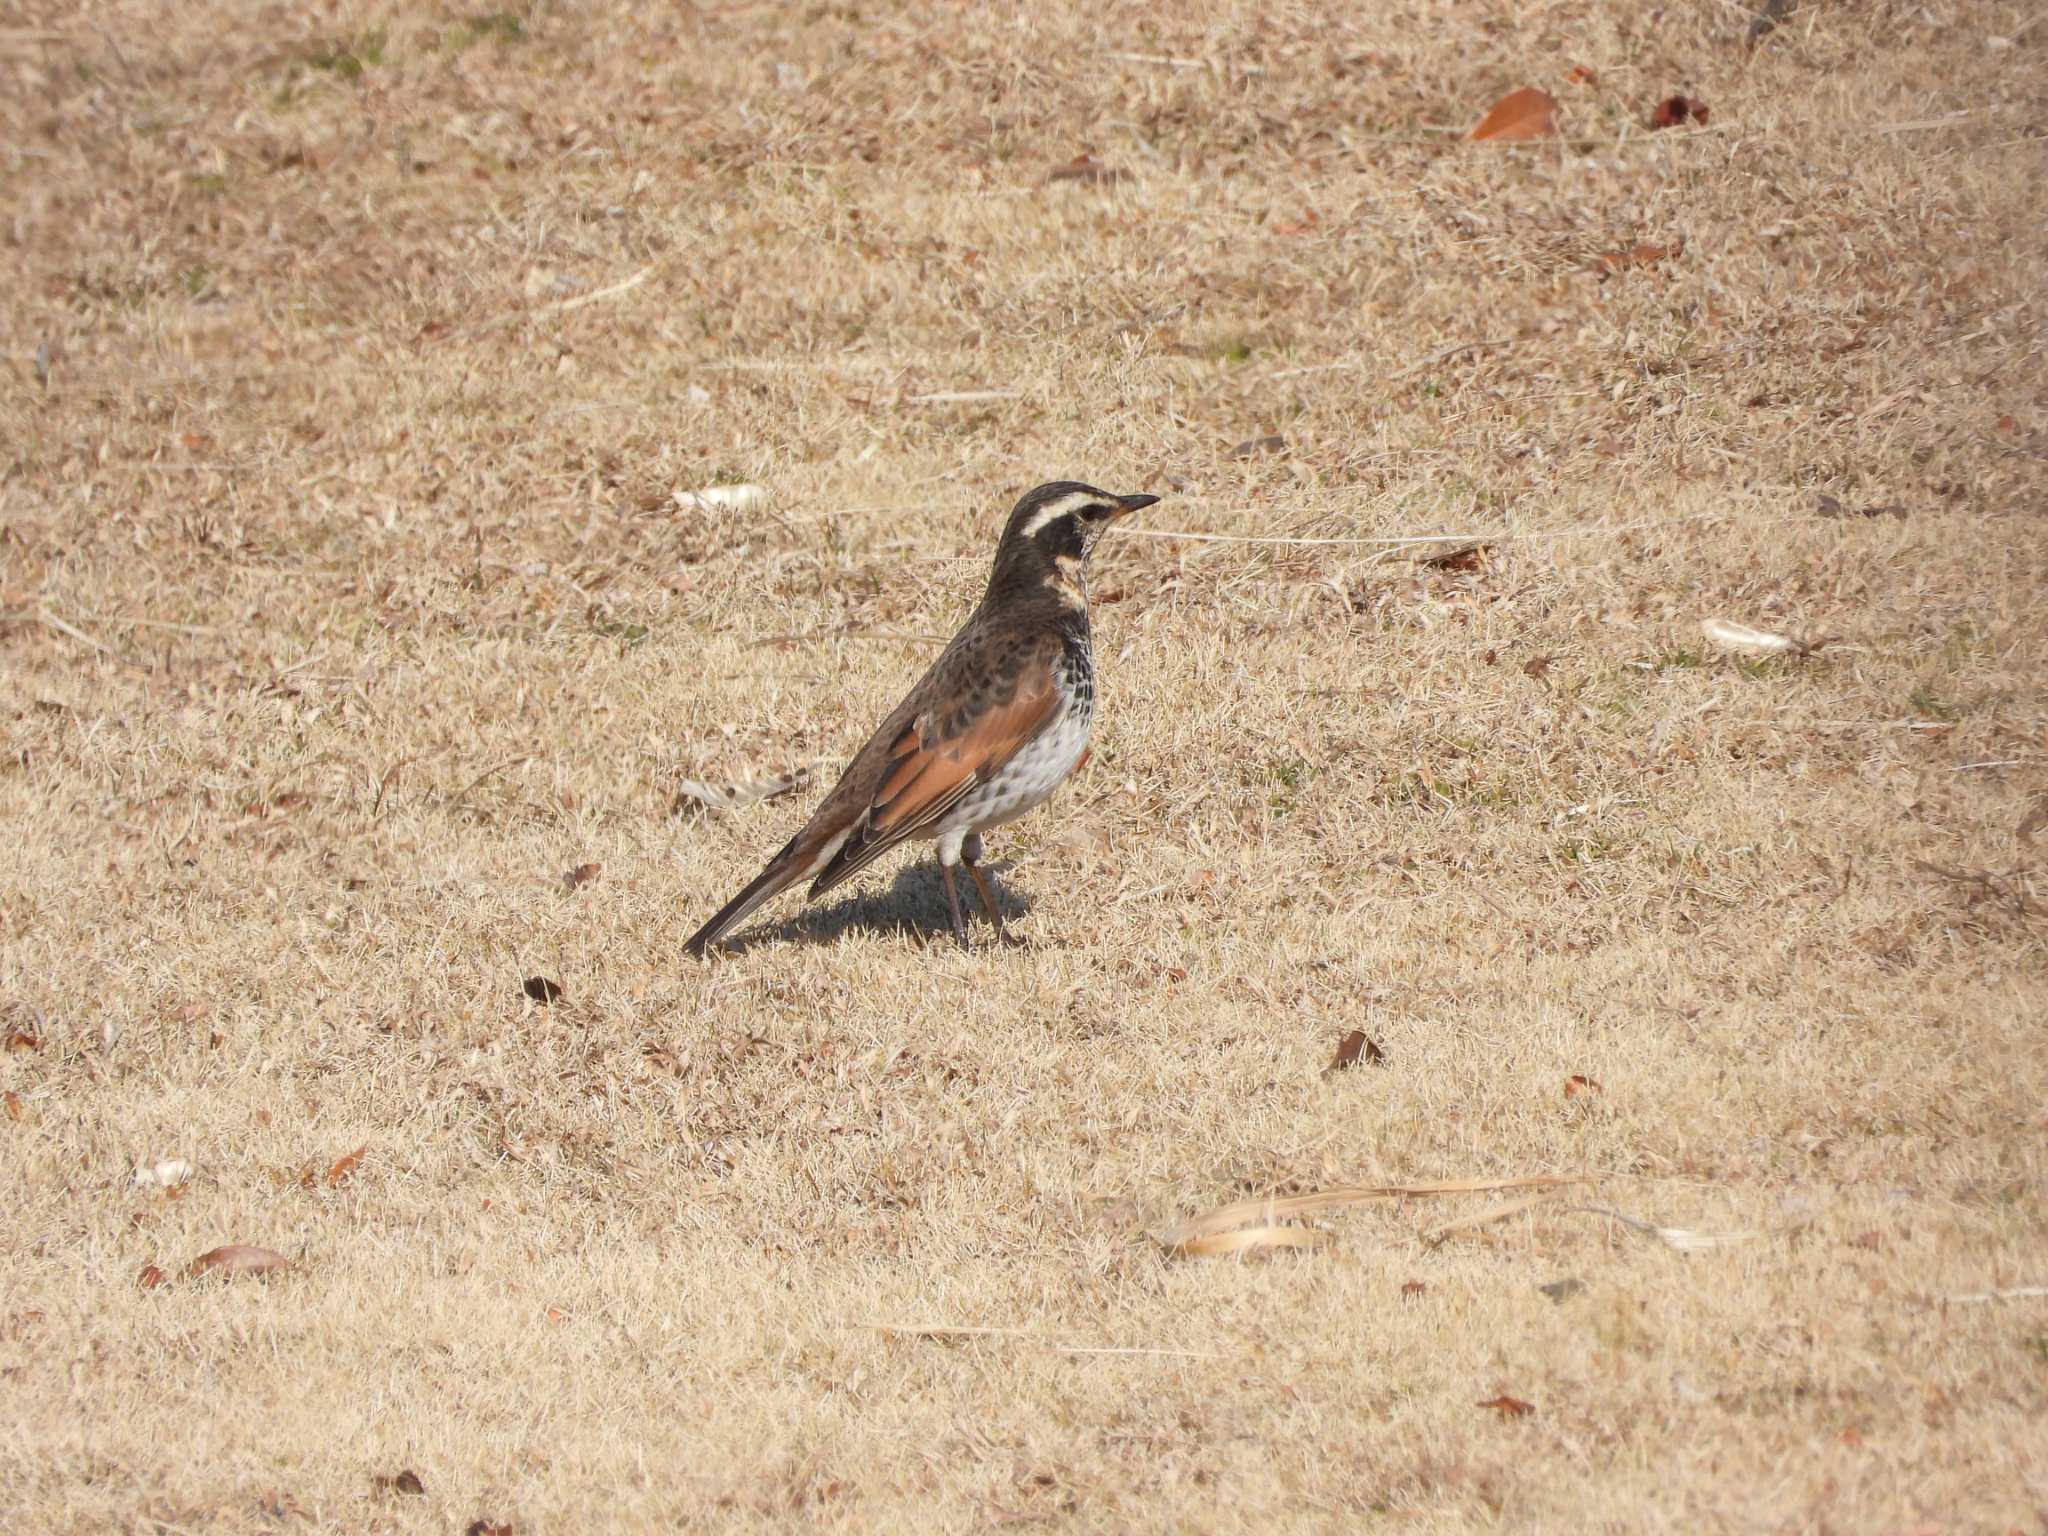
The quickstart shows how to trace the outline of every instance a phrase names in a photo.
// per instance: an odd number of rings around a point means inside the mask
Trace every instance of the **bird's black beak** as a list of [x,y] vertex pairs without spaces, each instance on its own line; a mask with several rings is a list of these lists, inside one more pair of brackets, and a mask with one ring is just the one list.
[[1116,498],[1120,506],[1119,517],[1131,514],[1157,503],[1161,498],[1155,495],[1140,494],[1128,496],[1120,496]]

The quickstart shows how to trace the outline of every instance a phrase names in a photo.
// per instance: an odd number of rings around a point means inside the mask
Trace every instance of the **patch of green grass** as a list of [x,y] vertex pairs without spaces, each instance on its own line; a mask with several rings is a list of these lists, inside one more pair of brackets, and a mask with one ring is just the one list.
[[593,623],[593,633],[618,641],[622,652],[636,647],[647,640],[651,632],[647,624],[611,619]]
[[1959,667],[1971,661],[1988,660],[1995,656],[1996,648],[1992,631],[1975,617],[1967,617],[1955,624],[1943,644],[1941,660],[1950,667]]
[[1279,816],[1290,814],[1299,807],[1303,790],[1314,772],[1312,765],[1300,758],[1273,758],[1264,767],[1263,774],[1269,809]]
[[372,28],[352,39],[319,46],[306,55],[306,63],[311,67],[350,81],[359,80],[366,69],[384,63],[386,34],[382,29]]
[[1931,684],[1921,683],[1912,690],[1907,701],[1910,708],[1922,717],[1936,721],[1953,722],[1961,719],[1967,712],[1966,706],[1960,702],[1944,698],[1935,692]]
[[1617,856],[1616,844],[1598,836],[1565,837],[1557,843],[1556,854],[1560,861],[1567,863],[1588,864],[1604,862]]
[[524,17],[509,11],[493,11],[472,16],[462,21],[447,34],[446,46],[459,50],[480,42],[489,41],[504,46],[526,41],[527,34]]

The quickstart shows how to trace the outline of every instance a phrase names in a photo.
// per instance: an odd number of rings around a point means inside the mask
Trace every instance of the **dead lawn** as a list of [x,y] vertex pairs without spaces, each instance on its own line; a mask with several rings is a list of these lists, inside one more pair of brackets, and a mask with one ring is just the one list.
[[[0,18],[0,1034],[0,1527],[25,1531],[881,1528],[1963,1531],[2031,1528],[2048,1504],[2048,1298],[1943,1299],[2048,1285],[2045,887],[2020,823],[2048,790],[2042,18],[2018,3],[1806,6],[1748,54],[1741,7],[937,6],[548,6],[518,11],[28,4]],[[685,964],[679,943],[789,833],[803,797],[709,812],[676,786],[836,768],[971,604],[1003,511],[1032,482],[1071,475],[1168,495],[1096,572],[1107,713],[1090,771],[996,846],[1024,949],[956,951],[929,862],[904,862],[809,914],[785,900],[716,964]],[[1512,1195],[1379,1202],[1318,1217],[1334,1243],[1261,1261],[1174,1259],[1151,1234],[1225,1201],[1344,1185],[1542,1174],[1595,1182],[1427,1241]],[[1569,142],[1488,149],[1450,133],[1522,83],[1557,95]],[[1806,659],[1724,656],[1700,637],[1712,616],[1827,643]],[[265,1244],[294,1262],[270,1278],[185,1280],[191,1259],[223,1242]],[[673,493],[743,479],[773,491],[767,514],[680,509]],[[1692,1253],[1577,1206],[1742,1240]],[[1440,532],[1491,545],[1448,570],[1389,540]],[[1705,129],[1641,126],[1673,90],[1708,101]],[[1684,243],[1677,255],[1605,274],[1602,253]],[[1384,1059],[1322,1075],[1353,1027]],[[176,1158],[193,1172],[169,1193],[134,1172]],[[1106,174],[1047,182],[1085,150]]]

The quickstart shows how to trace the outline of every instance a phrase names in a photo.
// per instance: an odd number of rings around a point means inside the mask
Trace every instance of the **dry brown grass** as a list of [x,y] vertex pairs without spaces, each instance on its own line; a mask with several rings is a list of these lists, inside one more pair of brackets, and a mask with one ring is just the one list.
[[[1749,56],[1741,7],[860,7],[562,5],[512,12],[28,4],[0,19],[0,655],[0,1087],[0,1524],[15,1530],[745,1527],[1358,1528],[1957,1530],[2031,1528],[2048,1504],[2048,1301],[1938,1299],[2044,1283],[2044,886],[2015,828],[2048,787],[2041,102],[2048,27],[2028,5],[1807,5]],[[1368,543],[1117,541],[1097,574],[1108,711],[1089,773],[996,846],[1026,949],[956,952],[929,862],[907,863],[701,967],[678,946],[803,814],[790,797],[723,813],[677,802],[676,784],[835,768],[965,611],[1010,498],[1062,475],[1165,492],[1152,528]],[[1153,1235],[1220,1203],[1329,1186],[1597,1175],[1504,1215],[1496,1193],[1322,1211],[1334,1242],[1253,1262],[1174,1259]],[[1486,149],[1449,134],[1520,83],[1551,89],[1575,144]],[[1812,657],[1749,661],[1708,651],[1703,617],[1832,640]],[[773,488],[772,516],[677,510],[671,493],[737,477]],[[1445,531],[1494,541],[1477,568],[1439,570],[1380,540]],[[186,1279],[192,1260],[227,1242],[283,1252],[289,1272]],[[1706,130],[1642,131],[1653,102],[1680,89],[1711,104]],[[1746,1240],[1685,1253],[1585,1207]],[[1683,254],[1604,274],[1602,253],[1684,241]],[[1322,1075],[1353,1026],[1385,1059]],[[131,1176],[163,1158],[194,1166],[174,1197]],[[1044,179],[1086,149],[1121,179]]]

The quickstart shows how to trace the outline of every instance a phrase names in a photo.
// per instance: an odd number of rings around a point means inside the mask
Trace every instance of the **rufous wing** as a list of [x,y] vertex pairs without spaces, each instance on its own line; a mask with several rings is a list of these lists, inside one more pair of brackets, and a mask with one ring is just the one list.
[[1008,699],[984,707],[965,718],[942,719],[934,708],[913,717],[889,743],[883,771],[866,811],[831,861],[820,871],[809,892],[811,900],[855,874],[900,842],[931,830],[971,790],[995,777],[1009,761],[1050,723],[1060,703],[1050,665],[1026,669]]

